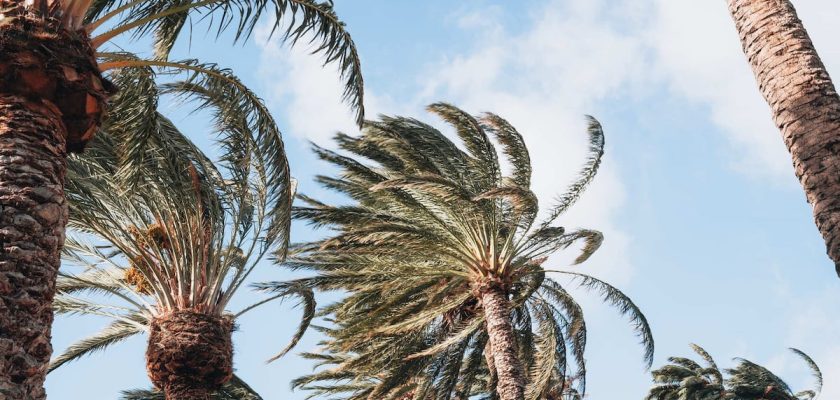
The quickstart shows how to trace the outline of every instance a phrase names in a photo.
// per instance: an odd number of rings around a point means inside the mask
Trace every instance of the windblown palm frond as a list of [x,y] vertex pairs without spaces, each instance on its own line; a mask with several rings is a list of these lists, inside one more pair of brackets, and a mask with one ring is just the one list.
[[[591,230],[568,231],[551,223],[577,199],[599,166],[604,141],[599,123],[590,119],[591,156],[580,179],[572,185],[545,223],[535,224],[538,212],[537,200],[530,188],[530,157],[521,135],[503,118],[489,113],[476,118],[453,106],[441,103],[428,107],[455,128],[464,150],[432,126],[410,118],[388,117],[367,123],[360,138],[339,134],[335,140],[347,156],[314,145],[316,155],[340,169],[337,177],[317,176],[323,186],[349,196],[353,203],[332,206],[301,194],[301,205],[293,208],[293,216],[332,231],[324,240],[292,246],[285,267],[316,273],[312,277],[294,281],[313,289],[346,291],[347,297],[320,310],[335,322],[320,354],[333,367],[296,381],[297,386],[313,390],[313,394],[345,395],[349,398],[399,399],[410,391],[415,399],[463,399],[479,394],[489,396],[495,386],[485,352],[488,335],[480,295],[484,284],[502,289],[512,306],[511,322],[528,382],[527,396],[534,400],[567,381],[556,377],[579,376],[574,385],[584,393],[586,329],[581,308],[565,285],[551,277],[542,264],[547,257],[576,243],[585,243],[581,263],[601,245],[602,234]],[[573,286],[596,290],[631,319],[644,344],[647,363],[652,359],[653,341],[646,319],[628,297],[605,282],[579,274],[568,275]],[[506,156],[513,174],[503,175],[499,157]],[[259,285],[266,290],[284,287],[285,283]]]
[[[155,85],[147,69],[126,69],[119,72],[117,79],[148,81],[132,90],[121,92],[114,100],[114,111],[126,115],[105,125],[86,153],[69,159],[66,191],[70,206],[69,234],[64,247],[65,268],[59,276],[55,306],[56,312],[107,316],[115,321],[101,332],[74,344],[52,361],[53,368],[148,330],[149,322],[156,316],[181,309],[216,316],[224,314],[229,301],[267,254],[285,254],[287,248],[291,199],[294,191],[279,131],[260,101],[226,71],[210,66],[200,66],[211,78],[198,74],[185,80]],[[158,94],[184,95],[199,101],[197,108],[211,110],[218,135],[219,160],[211,160],[155,108]],[[295,290],[279,293],[240,312],[235,317],[267,301],[290,296],[300,296],[306,310],[315,310],[310,288],[292,286]],[[128,129],[138,129],[145,140],[143,153],[126,145]],[[145,113],[146,121],[130,117],[132,110]],[[305,330],[312,317],[305,317],[300,330]],[[81,272],[70,272],[73,266],[81,267]]]
[[809,356],[797,349],[790,349],[796,354],[804,359],[813,372],[817,381],[816,389],[794,393],[783,380],[765,368],[748,360],[738,359],[737,366],[722,372],[709,354],[702,348],[696,345],[692,345],[693,350],[704,359],[705,366],[687,358],[675,357],[669,358],[669,364],[652,372],[655,386],[651,388],[646,399],[651,400],[813,400],[821,390],[822,378],[820,370]]
[[175,43],[184,30],[191,31],[192,21],[208,21],[211,29],[216,29],[218,35],[232,29],[235,41],[247,39],[254,32],[261,17],[271,16],[271,34],[278,32],[281,39],[294,45],[303,40],[315,45],[313,52],[323,54],[325,64],[336,64],[345,83],[344,98],[356,112],[357,122],[361,125],[364,115],[363,96],[364,92],[360,58],[356,47],[345,25],[336,14],[331,2],[319,2],[312,0],[260,0],[256,1],[234,0],[174,0],[158,1],[92,0],[87,15],[88,29],[100,27],[107,20],[119,15],[120,21],[110,30],[99,34],[92,40],[96,47],[125,32],[132,32],[136,38],[152,33],[155,39],[154,51],[158,60],[166,60]]

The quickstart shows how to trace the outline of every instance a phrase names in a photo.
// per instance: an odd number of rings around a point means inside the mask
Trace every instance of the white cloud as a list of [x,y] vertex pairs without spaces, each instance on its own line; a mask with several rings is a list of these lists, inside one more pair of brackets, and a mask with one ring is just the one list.
[[780,176],[792,177],[789,158],[778,131],[773,124],[768,107],[761,96],[740,46],[738,37],[724,1],[657,0],[657,13],[649,35],[650,44],[656,49],[655,75],[662,77],[675,93],[707,106],[712,121],[723,129],[730,141],[742,156],[738,157],[735,166],[746,173],[773,178]]
[[[832,286],[823,291],[814,291],[810,293],[797,293],[789,297],[790,306],[785,317],[789,322],[788,343],[793,347],[799,348],[813,358],[820,368],[824,378],[825,384],[820,398],[827,399],[840,398],[840,380],[836,379],[840,374],[840,346],[834,338],[840,337],[840,321],[836,317],[836,305],[840,303],[840,293]],[[793,374],[797,373],[801,378],[797,383],[802,382],[800,388],[811,388],[811,380],[801,361],[790,356],[791,362],[780,365],[783,376],[787,372]]]

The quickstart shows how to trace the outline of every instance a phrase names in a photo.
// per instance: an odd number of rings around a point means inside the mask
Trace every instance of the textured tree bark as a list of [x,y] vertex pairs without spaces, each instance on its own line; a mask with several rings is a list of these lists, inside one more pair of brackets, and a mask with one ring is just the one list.
[[792,156],[795,173],[804,189],[808,202],[812,205],[816,224],[826,242],[828,255],[834,262],[840,276],[840,98],[803,25],[789,0],[728,0],[728,4],[748,60],[758,82],[760,91],[771,108],[774,121],[781,131],[784,141]]
[[164,392],[167,400],[207,400],[227,382],[232,378],[233,369],[232,365],[233,355],[231,336],[233,325],[231,319],[183,310],[179,310],[155,318],[151,324],[146,356],[148,374],[155,386]]
[[102,78],[86,33],[64,31],[54,19],[41,18],[18,3],[10,9],[4,0],[0,39],[0,398],[38,400],[45,398],[43,384],[51,352],[52,301],[67,217],[64,189],[67,152],[82,149],[99,126],[108,96],[113,93],[113,86]]
[[17,399],[45,399],[43,384],[52,349],[50,342],[53,314],[51,305],[55,287],[55,278],[60,262],[60,249],[63,243],[67,212],[63,189],[66,167],[64,129],[57,109],[18,97],[0,95],[0,398]]
[[517,347],[514,333],[510,318],[511,309],[507,294],[499,286],[490,284],[479,288],[482,306],[486,321],[493,366],[496,372],[498,382],[496,390],[500,400],[524,400],[524,390],[525,386],[522,366],[517,354]]

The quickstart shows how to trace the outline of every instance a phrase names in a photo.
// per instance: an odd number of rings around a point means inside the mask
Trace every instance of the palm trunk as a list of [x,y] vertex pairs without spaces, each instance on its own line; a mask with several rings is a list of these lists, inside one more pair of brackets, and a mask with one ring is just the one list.
[[795,173],[804,189],[808,202],[812,205],[816,224],[826,242],[828,255],[835,263],[838,275],[840,275],[840,98],[803,25],[789,0],[727,0],[746,55],[758,82],[760,91],[771,108],[774,121],[781,131],[785,143],[792,156]]
[[67,212],[63,189],[66,168],[63,125],[57,111],[20,97],[0,95],[0,245],[3,249],[0,253],[0,398],[17,399],[45,399],[43,384],[52,349],[50,342],[53,314],[51,305],[55,288],[55,278],[60,262],[60,249],[63,243]]
[[485,316],[492,359],[492,364],[496,372],[498,382],[496,390],[500,400],[524,400],[524,380],[521,363],[517,354],[517,347],[511,320],[511,313],[510,302],[505,291],[496,285],[488,285],[479,289],[483,311]]
[[76,35],[56,28],[53,21],[26,14],[21,7],[16,15],[1,15],[0,34],[0,398],[37,400],[46,398],[43,384],[52,350],[51,343],[52,303],[67,219],[67,207],[64,194],[67,150],[80,150],[97,128],[111,87],[101,77],[86,35]]
[[207,400],[227,382],[232,378],[233,369],[232,364],[233,354],[231,338],[233,324],[231,319],[181,310],[157,317],[152,321],[146,355],[148,374],[154,385],[164,392],[167,400]]

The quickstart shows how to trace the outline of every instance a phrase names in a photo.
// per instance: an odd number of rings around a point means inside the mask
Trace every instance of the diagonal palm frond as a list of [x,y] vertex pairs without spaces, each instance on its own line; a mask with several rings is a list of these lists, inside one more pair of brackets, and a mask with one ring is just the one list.
[[548,226],[569,209],[577,201],[594,178],[600,166],[604,152],[605,141],[604,134],[601,124],[593,117],[587,115],[588,123],[589,145],[589,155],[577,180],[573,182],[566,192],[559,197],[554,205],[550,208],[549,213],[542,223],[543,228]]
[[297,329],[289,343],[278,353],[267,360],[267,364],[283,357],[297,345],[309,327],[312,321],[315,317],[317,305],[314,295],[314,291],[310,288],[297,282],[274,282],[263,284],[256,284],[261,290],[273,294],[269,298],[254,304],[235,314],[239,316],[261,305],[276,299],[282,299],[290,296],[294,296],[300,299],[299,305],[303,307],[303,315]]
[[809,368],[815,380],[816,386],[813,390],[808,391],[814,393],[814,397],[822,391],[823,385],[823,376],[821,371],[819,367],[813,359],[801,350],[794,348],[789,348],[792,352],[804,360],[806,364]]
[[[97,333],[72,344],[59,355],[50,362],[49,370],[50,372],[69,362],[73,361],[95,352],[99,351],[103,351],[113,345],[146,331],[135,325],[118,320],[113,322]],[[148,322],[146,316],[138,314],[131,317],[139,323],[144,324]]]

